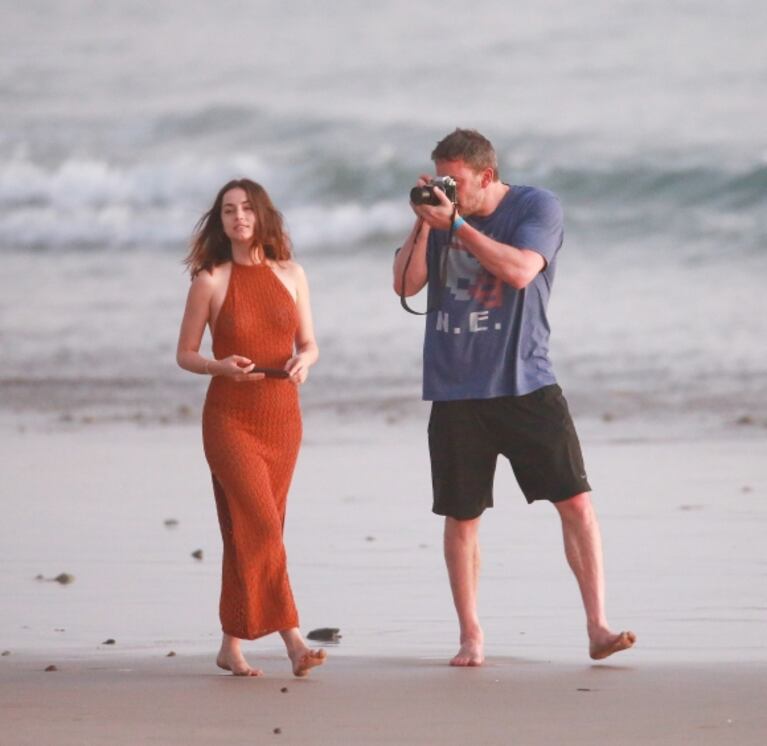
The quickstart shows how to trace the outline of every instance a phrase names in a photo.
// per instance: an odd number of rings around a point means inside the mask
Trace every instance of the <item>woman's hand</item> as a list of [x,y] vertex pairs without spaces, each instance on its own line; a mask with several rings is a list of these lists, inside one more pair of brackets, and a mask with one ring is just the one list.
[[263,373],[253,373],[251,372],[255,366],[249,358],[238,355],[231,355],[225,358],[211,362],[206,366],[209,373],[214,376],[224,376],[239,382],[260,380],[265,377]]
[[299,353],[288,360],[285,365],[285,369],[294,383],[299,384],[304,383],[308,376],[309,367],[309,363],[306,359],[304,353]]

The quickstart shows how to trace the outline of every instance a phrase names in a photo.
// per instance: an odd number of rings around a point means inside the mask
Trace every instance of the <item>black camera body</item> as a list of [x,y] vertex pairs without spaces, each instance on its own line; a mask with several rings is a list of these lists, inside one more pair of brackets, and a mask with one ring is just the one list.
[[454,205],[457,203],[456,182],[451,176],[434,177],[427,185],[412,187],[410,194],[410,200],[413,205],[430,205],[437,206],[441,204],[438,195],[435,194],[435,189],[440,189]]

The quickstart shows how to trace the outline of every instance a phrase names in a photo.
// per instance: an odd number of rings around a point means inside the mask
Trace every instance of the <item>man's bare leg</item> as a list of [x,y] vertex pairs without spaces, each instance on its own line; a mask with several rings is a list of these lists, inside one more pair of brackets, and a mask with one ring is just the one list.
[[589,493],[582,493],[564,501],[554,504],[561,516],[566,557],[578,583],[587,617],[587,627],[590,644],[590,656],[596,660],[605,658],[612,654],[634,646],[636,635],[630,631],[615,633],[611,631],[606,620],[604,600],[605,592],[604,588],[603,557],[599,526]]
[[285,643],[288,655],[291,661],[293,673],[296,677],[305,677],[313,667],[321,665],[325,662],[327,655],[325,650],[321,649],[312,649],[307,646],[297,627],[292,629],[281,631],[280,634]]
[[450,662],[451,666],[479,666],[484,662],[483,643],[483,633],[479,622],[477,610],[477,598],[480,563],[480,555],[478,533],[480,519],[462,520],[447,517],[445,522],[444,541],[444,553],[454,602],[459,622],[460,634],[460,650]]
[[240,676],[262,676],[262,671],[258,669],[254,669],[250,667],[241,651],[241,641],[240,639],[224,633],[220,650],[217,657],[217,665],[224,670],[231,671],[233,675]]

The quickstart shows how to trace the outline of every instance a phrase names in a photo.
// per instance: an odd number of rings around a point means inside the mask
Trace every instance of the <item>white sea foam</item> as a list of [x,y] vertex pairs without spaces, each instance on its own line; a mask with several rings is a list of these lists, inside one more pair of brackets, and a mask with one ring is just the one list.
[[[186,153],[128,163],[113,157],[69,157],[51,164],[17,154],[0,164],[0,251],[10,248],[95,249],[142,247],[177,247],[187,243],[193,224],[209,206],[216,189],[231,178],[248,175],[265,185],[284,214],[298,250],[364,250],[382,238],[390,242],[405,233],[412,218],[407,202],[406,164],[397,160],[368,164],[338,152],[305,153],[301,166],[286,174],[282,163],[265,155],[197,156]],[[538,164],[535,169],[541,183],[559,192],[566,207],[569,228],[602,236],[612,243],[617,230],[621,241],[660,232],[673,237],[688,257],[710,255],[725,242],[730,251],[757,250],[767,245],[766,195],[767,169],[757,164],[680,167],[621,158],[608,167],[606,163]],[[533,173],[513,175],[534,177]]]

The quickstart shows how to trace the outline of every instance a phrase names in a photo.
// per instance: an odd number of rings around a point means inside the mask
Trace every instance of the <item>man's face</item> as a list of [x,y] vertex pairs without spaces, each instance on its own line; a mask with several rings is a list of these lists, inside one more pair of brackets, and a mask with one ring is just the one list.
[[456,182],[458,209],[460,215],[471,215],[479,211],[483,204],[485,190],[492,177],[488,178],[486,172],[490,169],[483,171],[477,171],[460,159],[453,161],[437,161],[435,164],[437,176],[452,176]]

